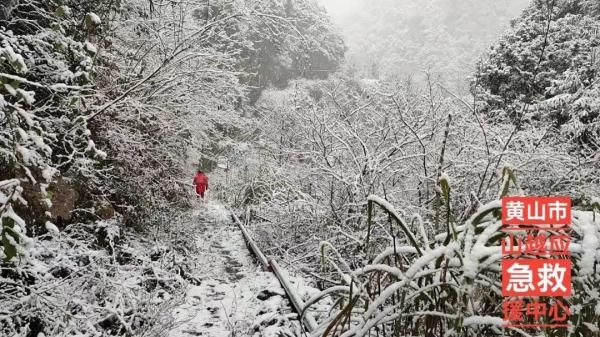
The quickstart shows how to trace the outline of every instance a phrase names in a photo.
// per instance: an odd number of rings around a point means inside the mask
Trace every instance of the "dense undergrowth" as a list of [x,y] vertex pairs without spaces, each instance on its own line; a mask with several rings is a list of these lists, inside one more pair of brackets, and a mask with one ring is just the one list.
[[[385,230],[389,235],[387,240],[369,241],[368,235],[364,243],[364,263],[356,267],[351,266],[345,257],[326,240],[320,244],[322,272],[332,271],[335,282],[308,301],[309,305],[329,296],[333,297],[335,304],[316,335],[331,336],[370,336],[374,335],[427,336],[567,336],[598,336],[600,298],[597,291],[600,279],[598,250],[600,252],[600,202],[591,200],[573,213],[571,252],[573,280],[573,295],[567,299],[572,311],[569,321],[572,328],[525,329],[517,327],[503,327],[507,322],[503,321],[503,300],[500,282],[501,240],[506,240],[507,235],[502,229],[500,199],[482,205],[463,223],[456,222],[453,216],[446,217],[447,231],[432,232],[431,228],[436,226],[418,216],[404,218],[391,204],[379,197],[371,196],[369,200],[369,231]],[[448,205],[453,194],[446,178],[442,178],[439,184],[442,191],[442,204]],[[508,194],[510,184],[517,183],[510,169],[504,169],[505,178],[499,198]],[[450,207],[443,207],[438,211],[452,213]],[[515,193],[522,192],[516,184]],[[551,234],[550,230],[540,234]]]
[[545,130],[530,126],[493,123],[484,116],[474,113],[472,105],[450,94],[432,79],[430,88],[419,88],[404,84],[361,81],[341,77],[319,82],[300,82],[286,91],[274,91],[263,94],[259,132],[255,139],[239,147],[230,182],[230,202],[251,206],[260,225],[257,229],[265,243],[265,247],[292,259],[303,258],[307,269],[318,270],[317,244],[322,240],[327,240],[340,247],[351,260],[366,234],[367,199],[369,195],[380,195],[394,205],[403,205],[403,211],[430,220],[434,218],[438,195],[436,181],[443,172],[450,177],[455,192],[452,204],[457,219],[464,222],[480,203],[495,200],[502,178],[499,174],[504,166],[511,166],[520,177],[524,193],[536,195],[557,194],[571,195],[576,203],[598,194],[598,168],[591,154],[566,153],[571,146],[567,138],[545,137]]
[[[577,210],[574,245],[599,241],[597,213],[591,212],[591,202],[598,193],[598,166],[589,154],[567,154],[561,150],[573,146],[566,138],[545,137],[543,130],[533,127],[494,123],[474,111],[471,105],[433,82],[428,88],[421,89],[381,82],[359,81],[337,78],[319,83],[298,82],[294,88],[263,95],[261,134],[256,141],[238,148],[248,154],[238,165],[236,178],[246,182],[244,189],[232,193],[231,201],[252,209],[255,233],[266,250],[288,262],[288,267],[312,278],[325,297],[334,296],[331,311],[321,317],[322,328],[315,335],[357,336],[372,335],[430,336],[529,335],[522,331],[501,328],[502,299],[499,293],[499,227],[498,198],[508,192],[508,183],[516,183],[515,175],[521,178],[515,193],[529,195],[571,195]],[[596,297],[590,297],[599,282],[598,275],[597,244],[573,253],[574,270],[582,270],[581,279],[576,280],[577,295],[571,299],[577,313],[573,317],[574,335],[581,336],[597,333]],[[548,331],[547,336],[562,336],[565,331]],[[401,210],[395,211],[391,205],[401,205]],[[381,205],[387,212],[375,212]],[[307,301],[318,302],[319,297]]]
[[[3,265],[0,289],[2,304],[0,311],[0,334],[7,336],[104,336],[108,335],[129,336],[165,336],[174,326],[172,311],[181,301],[187,287],[200,282],[191,275],[201,262],[194,257],[196,246],[189,219],[182,218],[175,222],[168,235],[161,235],[154,240],[146,239],[123,226],[117,219],[90,224],[71,224],[62,230],[38,236],[28,246],[28,257],[22,260],[15,266]],[[192,218],[191,213],[185,213],[187,217]]]

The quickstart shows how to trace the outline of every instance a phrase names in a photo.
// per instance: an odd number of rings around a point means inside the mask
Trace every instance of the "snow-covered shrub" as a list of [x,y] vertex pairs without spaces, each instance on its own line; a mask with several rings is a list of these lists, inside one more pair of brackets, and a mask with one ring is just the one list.
[[70,2],[26,0],[13,7],[8,18],[0,27],[0,180],[2,184],[0,198],[0,216],[3,222],[3,239],[4,255],[13,256],[14,247],[24,240],[18,238],[34,225],[41,226],[53,216],[45,211],[51,207],[51,197],[46,189],[56,176],[62,174],[78,175],[90,169],[97,158],[101,156],[90,136],[85,119],[86,114],[85,101],[94,91],[91,84],[91,74],[94,61],[94,53],[90,51],[90,43],[83,43],[89,34],[81,30],[81,19],[87,14],[77,10],[71,11],[68,6]]
[[[300,258],[310,267],[316,268],[318,263],[317,252],[306,253],[305,247],[326,239],[340,249],[345,257],[358,263],[363,258],[355,254],[366,234],[367,197],[373,194],[380,195],[393,204],[401,204],[406,214],[418,214],[426,220],[431,220],[436,216],[434,210],[439,198],[435,183],[443,171],[450,176],[455,193],[452,202],[458,221],[465,221],[478,205],[495,199],[502,179],[498,174],[504,165],[512,165],[522,179],[522,187],[528,194],[566,194],[578,199],[600,194],[598,169],[591,157],[584,160],[577,154],[567,154],[568,142],[556,136],[547,137],[548,130],[525,126],[517,128],[510,124],[491,124],[483,114],[473,112],[473,108],[462,99],[453,96],[433,82],[430,87],[421,88],[387,82],[360,81],[341,76],[320,82],[297,81],[293,87],[283,91],[268,90],[258,103],[257,113],[260,117],[254,138],[231,155],[234,164],[230,173],[228,194],[232,202],[252,206],[259,224],[256,229],[266,248],[277,247],[281,255],[291,259]],[[372,240],[377,243],[379,231]]]
[[[462,224],[448,218],[448,230],[434,234],[428,229],[435,225],[416,216],[407,220],[388,201],[372,195],[369,199],[369,231],[378,227],[387,228],[387,238],[378,241],[384,244],[372,250],[368,235],[363,246],[369,253],[364,262],[352,267],[330,242],[324,241],[320,246],[323,271],[331,271],[330,278],[337,284],[326,288],[307,302],[310,306],[325,297],[333,297],[334,304],[328,315],[323,316],[319,330],[314,332],[314,336],[367,336],[372,334],[402,336],[528,336],[537,334],[514,327],[503,327],[502,306],[503,300],[500,281],[501,241],[508,234],[501,230],[501,203],[498,199],[482,205]],[[569,299],[573,313],[569,322],[573,327],[569,335],[581,337],[594,335],[599,317],[600,299],[597,289],[600,282],[600,204],[592,202],[591,207],[573,211],[571,254],[573,266],[573,294]],[[514,174],[506,168],[500,198],[509,191],[509,184],[515,183]],[[451,199],[450,187],[442,178],[439,185],[445,203]],[[563,336],[564,331],[545,329],[544,336]],[[377,210],[383,208],[383,215]]]
[[[172,226],[172,230],[182,232],[186,235],[160,235],[160,247],[153,241],[147,240],[131,230],[118,225],[115,221],[102,221],[92,224],[72,224],[60,231],[55,231],[33,238],[29,243],[28,255],[17,264],[2,264],[0,274],[0,335],[17,337],[38,336],[163,336],[175,326],[171,314],[189,285],[199,283],[192,275],[197,266],[195,236],[190,234],[192,214],[186,213],[187,218]],[[111,249],[104,248],[103,243],[107,243]]]
[[19,197],[22,190],[17,179],[0,181],[0,238],[1,242],[0,259],[9,260],[16,256],[25,254],[25,246],[28,239],[27,235],[27,227],[23,219],[14,212],[12,204],[15,202],[25,202]]

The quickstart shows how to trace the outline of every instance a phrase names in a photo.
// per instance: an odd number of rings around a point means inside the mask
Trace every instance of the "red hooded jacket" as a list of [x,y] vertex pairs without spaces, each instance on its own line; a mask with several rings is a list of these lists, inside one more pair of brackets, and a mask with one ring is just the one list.
[[208,187],[208,177],[202,172],[198,172],[194,178],[193,183],[196,187],[196,192],[199,194],[203,194],[206,190]]

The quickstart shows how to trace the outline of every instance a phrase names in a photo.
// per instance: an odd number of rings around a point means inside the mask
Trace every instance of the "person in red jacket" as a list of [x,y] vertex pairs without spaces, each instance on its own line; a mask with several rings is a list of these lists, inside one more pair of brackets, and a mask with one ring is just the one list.
[[203,171],[199,170],[198,170],[195,176],[193,181],[193,185],[194,185],[196,190],[197,196],[203,199],[204,199],[205,193],[208,188],[208,178],[204,173]]

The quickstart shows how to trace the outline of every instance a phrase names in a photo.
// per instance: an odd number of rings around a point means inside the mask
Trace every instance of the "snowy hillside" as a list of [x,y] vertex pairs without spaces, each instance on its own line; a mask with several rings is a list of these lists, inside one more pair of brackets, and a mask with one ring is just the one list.
[[594,0],[88,0],[0,0],[0,337],[387,337],[600,337],[600,1]]

